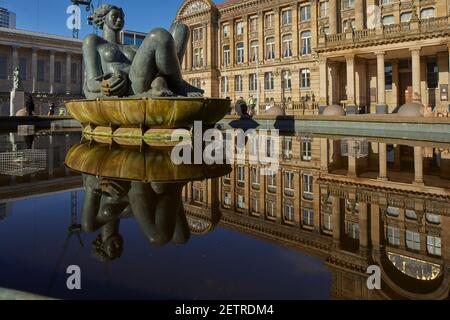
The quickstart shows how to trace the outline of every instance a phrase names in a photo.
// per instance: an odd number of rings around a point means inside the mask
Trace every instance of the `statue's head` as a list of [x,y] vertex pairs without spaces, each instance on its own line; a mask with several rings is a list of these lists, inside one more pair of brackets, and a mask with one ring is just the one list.
[[101,29],[102,29],[106,26],[111,29],[115,31],[121,31],[124,25],[124,18],[125,16],[122,8],[112,5],[106,4],[97,8],[94,13],[92,17],[93,22]]

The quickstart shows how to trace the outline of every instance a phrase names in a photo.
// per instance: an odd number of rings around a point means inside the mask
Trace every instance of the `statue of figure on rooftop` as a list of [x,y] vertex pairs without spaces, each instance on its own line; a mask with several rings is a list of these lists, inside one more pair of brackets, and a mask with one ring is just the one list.
[[19,69],[17,66],[13,72],[13,90],[16,91],[23,91],[23,84],[21,80],[20,75]]
[[83,57],[86,70],[86,77],[84,87],[84,92],[87,99],[91,99],[111,97],[150,97],[173,96],[202,96],[203,90],[192,86],[182,79],[180,64],[184,56],[189,38],[189,27],[176,21],[168,31],[161,28],[156,28],[149,32],[140,47],[132,45],[121,45],[120,40],[120,32],[124,25],[124,11],[117,6],[105,4],[96,9],[91,19],[103,32],[103,37],[92,34],[86,37],[83,44]]

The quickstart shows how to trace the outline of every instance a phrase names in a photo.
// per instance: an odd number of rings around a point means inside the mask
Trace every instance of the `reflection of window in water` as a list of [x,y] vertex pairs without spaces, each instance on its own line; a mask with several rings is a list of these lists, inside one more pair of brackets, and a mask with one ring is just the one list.
[[8,152],[0,152],[0,174],[7,175],[18,176],[22,176],[33,173],[41,171],[46,169],[47,165],[47,154],[46,150],[36,149],[23,149],[25,150],[20,150]]
[[413,258],[389,252],[387,254],[389,259],[398,270],[407,275],[414,278],[421,280],[433,280],[439,275],[440,271],[440,266],[436,264]]
[[4,220],[2,219],[6,218],[6,203],[0,203],[0,220]]

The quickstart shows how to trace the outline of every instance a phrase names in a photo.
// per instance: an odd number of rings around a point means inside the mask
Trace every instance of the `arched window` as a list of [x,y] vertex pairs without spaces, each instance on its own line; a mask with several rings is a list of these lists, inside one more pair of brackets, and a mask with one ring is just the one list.
[[259,44],[257,40],[255,40],[250,43],[250,62],[257,62],[258,58],[258,56]]
[[412,12],[405,12],[400,15],[400,21],[403,23],[409,22],[412,16]]
[[301,55],[304,55],[311,54],[311,32],[309,31],[304,31],[302,32],[301,33]]
[[390,25],[395,23],[395,19],[393,15],[386,15],[388,16],[384,16],[382,20],[383,25]]
[[309,89],[310,87],[310,69],[305,68],[300,70],[300,85],[301,89]]
[[283,54],[283,58],[293,57],[292,56],[292,35],[288,34],[289,35],[284,35],[282,38],[282,44]]

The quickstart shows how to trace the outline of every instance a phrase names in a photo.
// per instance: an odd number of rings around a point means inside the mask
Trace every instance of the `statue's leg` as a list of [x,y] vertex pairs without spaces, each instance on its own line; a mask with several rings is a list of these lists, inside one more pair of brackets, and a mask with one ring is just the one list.
[[170,32],[175,41],[175,43],[178,59],[181,66],[183,58],[184,57],[189,39],[189,37],[190,31],[188,26],[184,24],[179,22],[175,22],[170,28]]
[[141,94],[149,91],[152,83],[157,74],[164,77],[170,90],[176,93],[182,93],[183,85],[180,65],[177,54],[177,49],[175,41],[171,34],[163,29],[159,28],[151,31],[146,37],[137,52],[133,61],[129,74],[134,94]]

